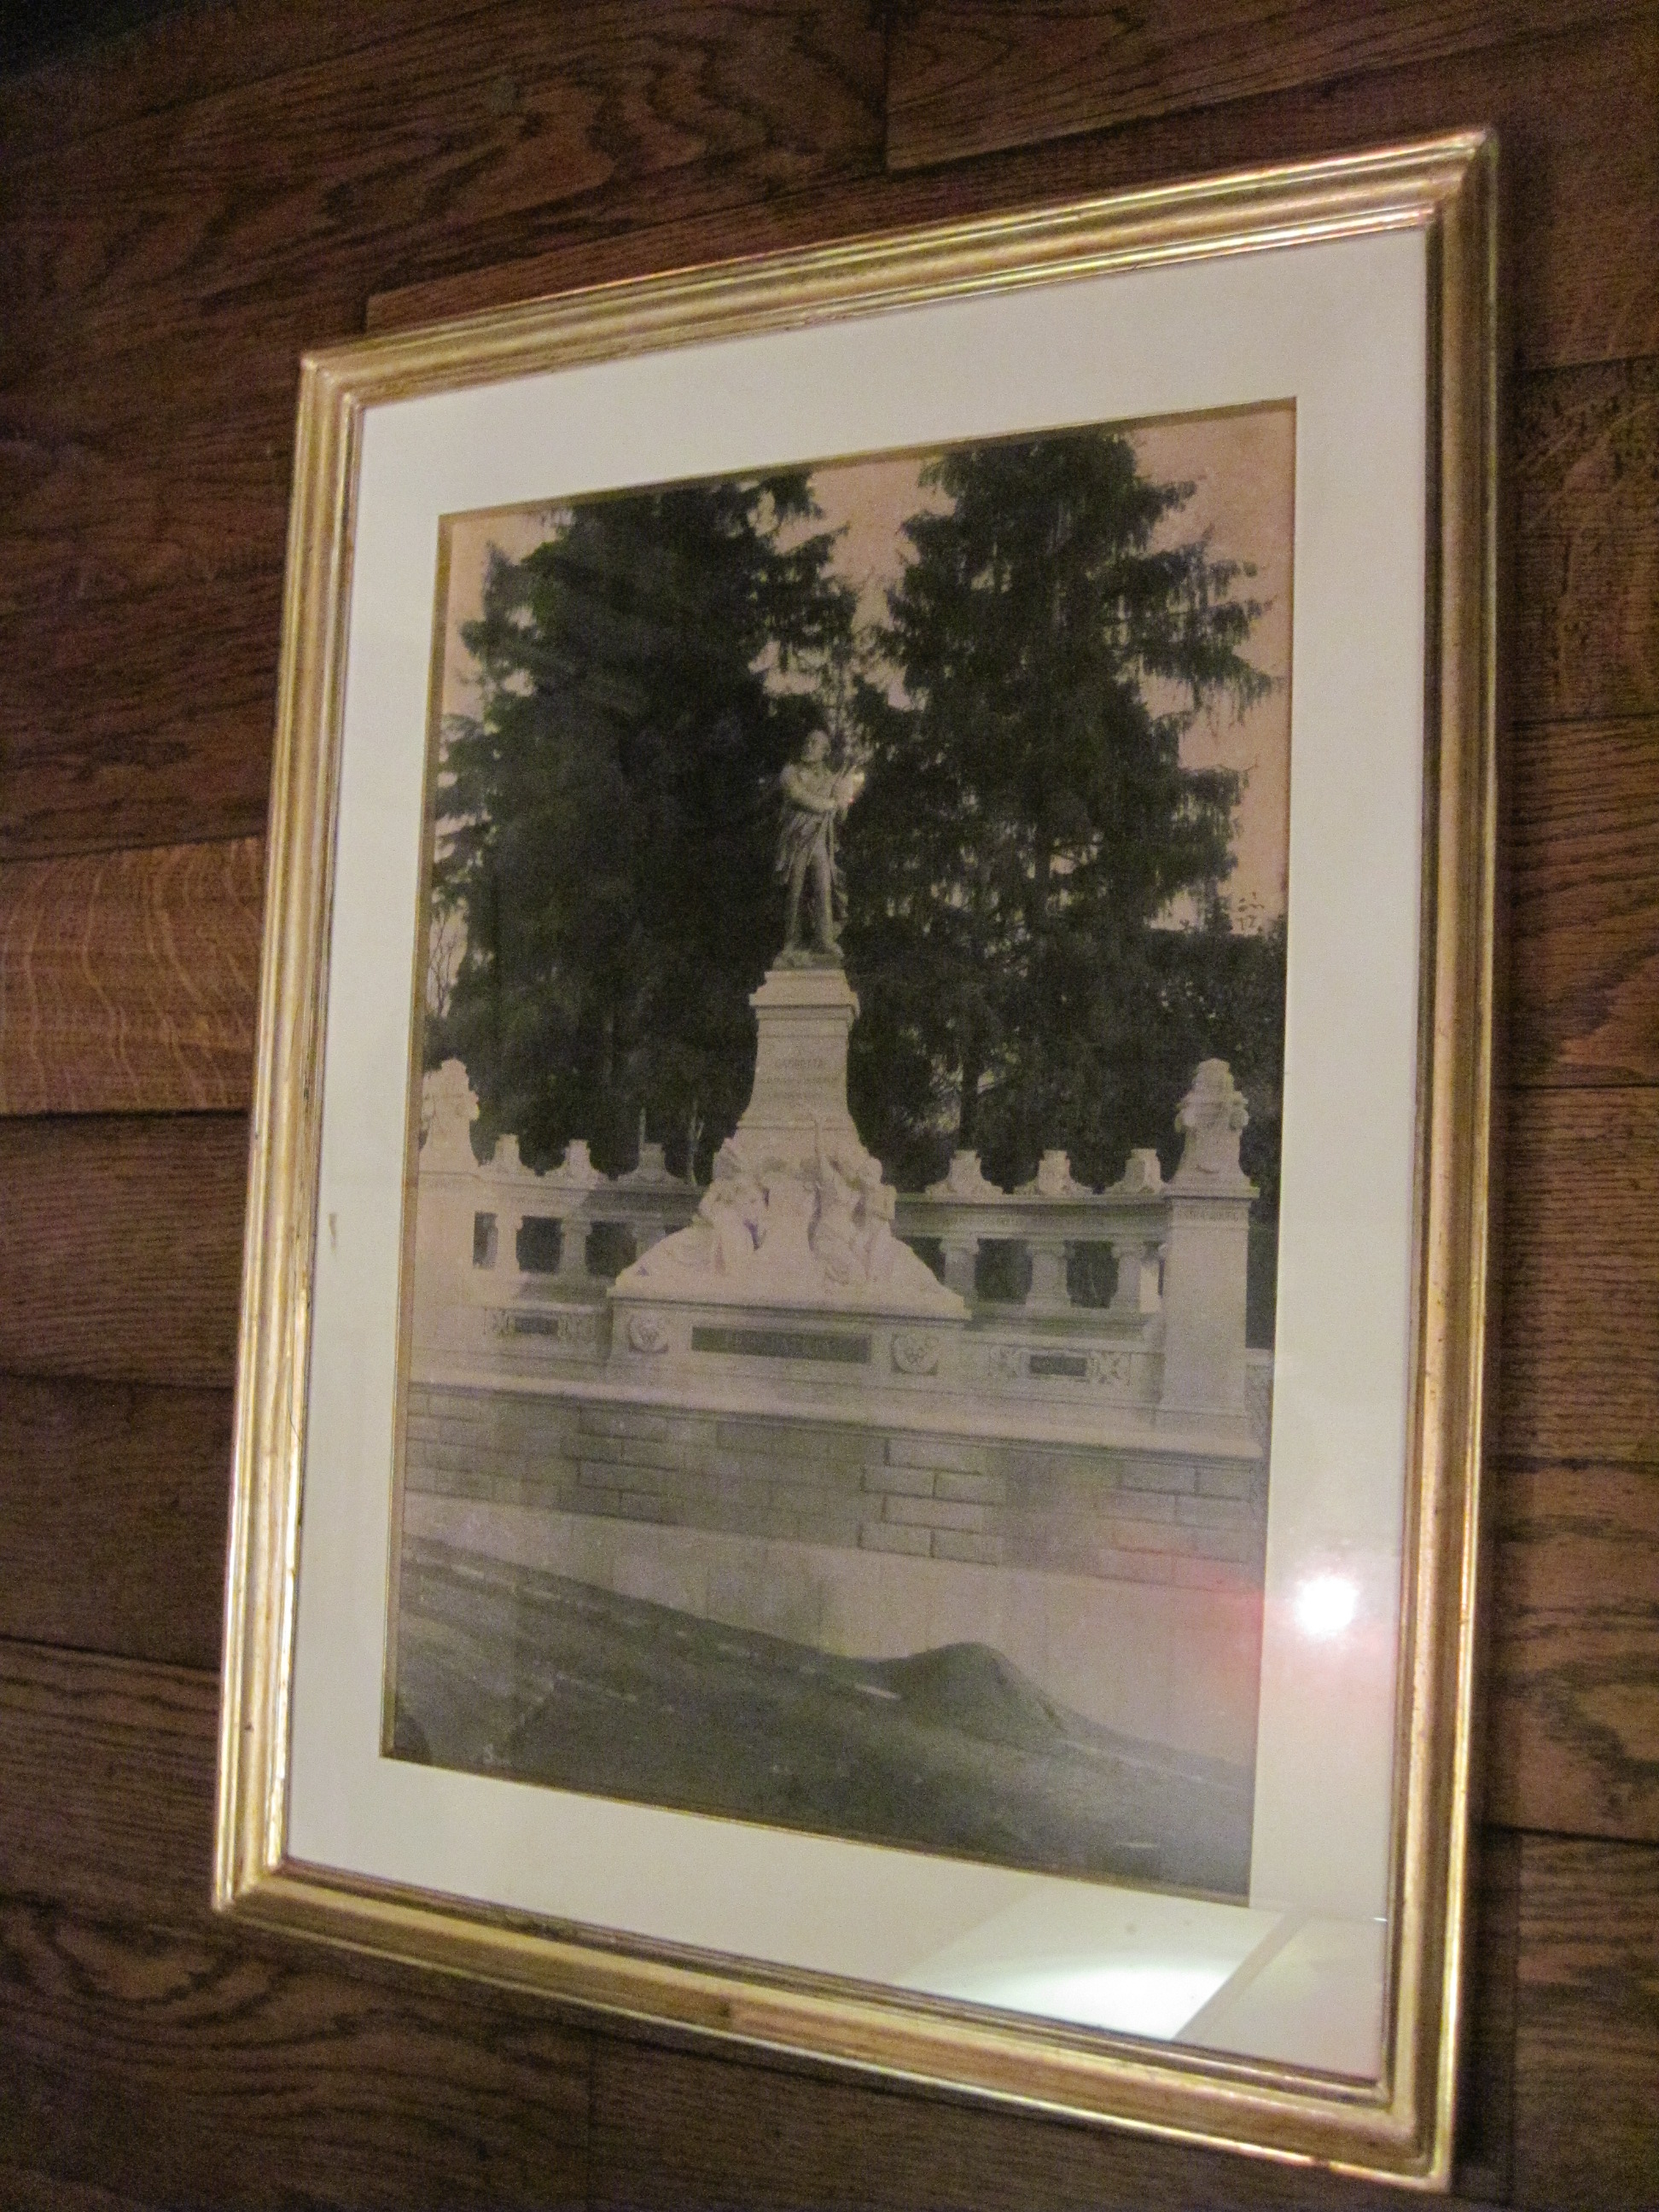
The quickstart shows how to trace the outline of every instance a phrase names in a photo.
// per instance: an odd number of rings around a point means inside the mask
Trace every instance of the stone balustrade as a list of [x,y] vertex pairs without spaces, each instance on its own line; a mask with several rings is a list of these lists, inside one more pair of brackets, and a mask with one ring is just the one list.
[[[1245,1107],[1223,1061],[1202,1064],[1177,1119],[1184,1141],[1181,1166],[1166,1183],[1154,1151],[1135,1151],[1118,1182],[1098,1192],[1076,1181],[1064,1152],[1046,1152],[1032,1181],[1010,1192],[989,1182],[972,1152],[957,1152],[945,1176],[923,1193],[898,1195],[895,1231],[930,1261],[965,1303],[975,1346],[970,1370],[981,1382],[1006,1368],[1011,1386],[1072,1376],[1118,1376],[1132,1396],[1174,1413],[1243,1419],[1246,1407],[1245,1304],[1251,1184],[1238,1166]],[[486,1314],[495,1335],[541,1340],[548,1356],[604,1358],[609,1283],[619,1267],[695,1218],[704,1193],[667,1170],[661,1146],[642,1142],[638,1165],[618,1177],[602,1175],[578,1139],[552,1170],[526,1169],[514,1138],[501,1138],[488,1164],[476,1160],[469,1132],[478,1110],[463,1066],[453,1060],[426,1079],[416,1235],[416,1342],[434,1352],[474,1341]],[[1010,1247],[1027,1265],[997,1269],[990,1254]],[[616,1231],[608,1252],[596,1249],[595,1231]]]

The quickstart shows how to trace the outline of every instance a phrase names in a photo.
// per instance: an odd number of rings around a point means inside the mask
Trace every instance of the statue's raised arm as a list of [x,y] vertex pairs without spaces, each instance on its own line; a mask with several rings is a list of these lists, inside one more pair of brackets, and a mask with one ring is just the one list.
[[783,964],[805,964],[818,960],[839,963],[838,925],[843,911],[842,889],[836,854],[835,829],[837,817],[849,807],[863,787],[863,772],[856,768],[838,771],[831,764],[830,735],[821,728],[808,734],[798,758],[785,766],[779,779],[782,805],[775,872],[788,886]]

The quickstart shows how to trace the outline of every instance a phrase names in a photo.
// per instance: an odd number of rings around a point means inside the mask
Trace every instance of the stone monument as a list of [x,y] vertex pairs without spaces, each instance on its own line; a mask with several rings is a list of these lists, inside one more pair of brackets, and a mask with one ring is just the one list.
[[891,1366],[894,1340],[921,1322],[934,1328],[963,1325],[968,1309],[893,1232],[896,1195],[860,1139],[847,1103],[847,1045],[859,1003],[846,977],[836,932],[840,886],[835,852],[835,823],[859,794],[862,775],[831,768],[828,734],[816,731],[783,774],[777,873],[787,888],[784,948],[750,1001],[757,1017],[757,1062],[750,1097],[734,1132],[720,1146],[695,1221],[647,1250],[612,1284],[613,1360],[633,1365],[715,1358],[846,1366]]

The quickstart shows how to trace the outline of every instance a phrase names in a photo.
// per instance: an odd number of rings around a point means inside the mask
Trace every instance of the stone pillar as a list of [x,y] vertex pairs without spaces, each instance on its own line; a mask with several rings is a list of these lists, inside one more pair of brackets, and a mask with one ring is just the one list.
[[1069,1313],[1071,1305],[1067,1280],[1067,1246],[1065,1238],[1030,1237],[1026,1240],[1032,1267],[1032,1279],[1024,1304],[1025,1311],[1038,1315]]
[[1256,1191],[1239,1166],[1239,1139],[1249,1114],[1224,1061],[1202,1062],[1176,1119],[1186,1141],[1181,1166],[1167,1188],[1163,1403],[1164,1409],[1243,1415],[1245,1410],[1245,1325],[1249,1208]]
[[586,1251],[587,1223],[584,1213],[573,1210],[560,1217],[560,1252],[556,1279],[561,1285],[585,1285],[587,1279]]
[[1109,1310],[1115,1315],[1137,1317],[1156,1313],[1160,1306],[1160,1273],[1159,1245],[1158,1237],[1134,1237],[1113,1239],[1113,1249],[1117,1265],[1117,1279]]
[[941,1239],[943,1259],[943,1279],[946,1286],[971,1304],[975,1296],[975,1273],[978,1242],[977,1237],[970,1239],[946,1238]]

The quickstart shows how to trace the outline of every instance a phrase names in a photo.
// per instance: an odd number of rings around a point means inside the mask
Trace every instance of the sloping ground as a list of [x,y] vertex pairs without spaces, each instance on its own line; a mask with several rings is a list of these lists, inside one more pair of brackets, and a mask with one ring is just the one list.
[[398,1638],[398,1755],[573,1790],[1073,1875],[1118,1877],[1242,1897],[1248,1881],[1252,1777],[1246,1769],[1119,1736],[1058,1705],[989,1646],[961,1644],[886,1662],[850,1659],[423,1540],[405,1552]]

